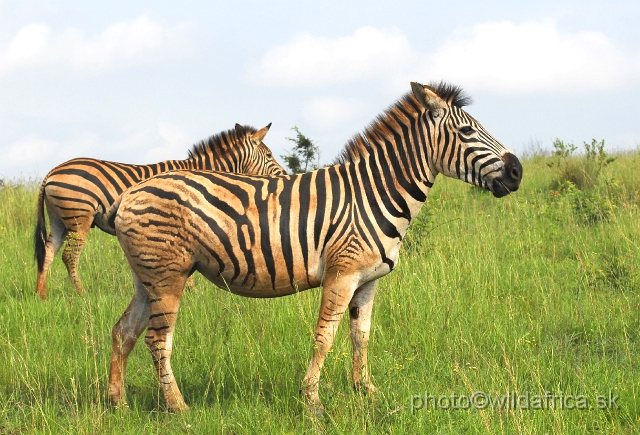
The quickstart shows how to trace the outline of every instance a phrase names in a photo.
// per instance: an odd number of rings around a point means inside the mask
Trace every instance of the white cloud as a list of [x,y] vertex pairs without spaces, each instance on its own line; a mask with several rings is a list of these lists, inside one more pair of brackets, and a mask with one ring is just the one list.
[[255,84],[287,86],[321,86],[339,83],[351,83],[374,77],[380,79],[396,92],[408,91],[408,81],[413,80],[428,82],[443,79],[476,90],[510,93],[554,92],[583,93],[620,88],[640,81],[640,51],[627,52],[603,33],[598,31],[562,32],[554,21],[516,23],[508,22],[491,22],[456,29],[451,36],[431,51],[420,51],[413,48],[404,34],[397,29],[360,28],[353,35],[331,39],[305,33],[296,36],[288,43],[269,49],[259,62],[250,66],[245,77]]
[[346,83],[356,80],[390,73],[399,64],[406,64],[411,51],[408,39],[397,29],[378,29],[371,27],[364,27],[359,29],[352,35],[334,39],[314,36],[308,33],[303,33],[294,37],[291,42],[269,49],[260,61],[249,66],[245,77],[253,83],[292,86],[322,85],[338,83]]
[[162,145],[149,149],[145,154],[144,158],[146,162],[157,162],[170,159],[183,159],[187,157],[187,153],[191,145],[188,134],[180,127],[176,125],[165,123],[158,123],[158,128],[157,137],[155,143],[161,143]]
[[605,90],[623,86],[640,77],[640,72],[637,53],[626,53],[603,33],[594,31],[567,33],[561,32],[553,21],[517,23],[506,22],[493,22],[460,29],[434,53],[427,54],[421,69],[428,76],[461,83],[465,86],[506,93],[552,91],[585,92]]
[[27,65],[33,62],[43,55],[47,47],[47,41],[50,32],[48,26],[40,24],[31,24],[20,30],[12,40],[6,50],[0,56],[0,71],[16,67],[23,65]]
[[3,166],[21,165],[40,161],[52,155],[58,146],[57,142],[42,140],[30,136],[15,143],[9,146],[3,154],[2,162]]
[[0,149],[0,155],[2,155],[0,162],[0,174],[14,176],[18,176],[23,169],[37,167],[41,165],[46,165],[47,160],[51,158],[55,152],[59,149],[59,143],[52,141],[42,140],[33,136],[29,136]]
[[303,117],[310,125],[320,128],[331,128],[350,121],[360,114],[365,105],[357,100],[349,100],[336,97],[318,97],[306,103],[303,109]]
[[57,141],[39,138],[35,135],[29,135],[15,142],[5,145],[0,144],[0,155],[4,158],[0,159],[0,174],[4,176],[15,177],[25,173],[35,171],[29,175],[43,176],[56,166],[72,158],[82,157],[105,158],[104,152],[113,148],[111,144],[104,144],[95,133],[85,132],[69,140]]
[[99,34],[87,37],[82,29],[70,28],[56,34],[46,24],[30,24],[19,31],[4,49],[0,50],[0,74],[27,68],[45,67],[48,72],[56,68],[64,70],[87,71],[91,72],[118,69],[131,65],[159,62],[181,56],[189,51],[188,34],[190,26],[186,24],[181,24],[171,28],[156,22],[146,14],[134,20],[115,23]]

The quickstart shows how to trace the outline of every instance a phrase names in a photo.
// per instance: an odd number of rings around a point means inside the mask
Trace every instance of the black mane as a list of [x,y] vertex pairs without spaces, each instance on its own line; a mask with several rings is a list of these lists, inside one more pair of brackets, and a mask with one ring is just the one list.
[[[192,149],[188,151],[188,160],[197,156],[204,156],[209,151],[215,154],[226,150],[229,143],[234,143],[237,139],[237,131],[235,128],[224,131],[212,136],[207,139],[193,145]],[[252,134],[258,131],[252,126],[246,125],[241,127],[244,129],[245,134]]]
[[427,86],[442,99],[447,102],[451,106],[461,108],[472,104],[472,99],[461,87],[442,81],[435,83],[429,83]]
[[[382,113],[378,115],[372,123],[361,133],[354,136],[345,146],[334,161],[334,164],[340,164],[357,161],[363,156],[369,153],[374,148],[368,139],[369,136],[378,137],[380,132],[393,116],[393,112],[404,111],[409,106],[416,111],[420,110],[419,105],[412,93],[410,92],[403,96],[395,103]],[[442,81],[436,83],[432,82],[426,86],[451,106],[461,108],[471,104],[472,100],[461,87]],[[392,167],[396,165],[398,156],[393,155],[390,163]]]

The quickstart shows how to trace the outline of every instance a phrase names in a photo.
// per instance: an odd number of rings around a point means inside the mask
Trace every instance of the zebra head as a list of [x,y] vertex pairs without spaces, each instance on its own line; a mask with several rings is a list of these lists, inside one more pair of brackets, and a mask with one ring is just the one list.
[[492,192],[494,196],[500,198],[518,189],[522,178],[522,166],[517,157],[492,136],[473,118],[462,108],[472,102],[458,87],[442,83],[427,86],[411,81],[413,94],[424,109],[423,120],[426,125],[432,149],[432,160],[429,164],[435,174],[440,173],[486,189]]
[[270,123],[258,131],[252,132],[239,124],[235,126],[236,133],[239,138],[245,138],[247,147],[247,154],[244,159],[244,165],[242,172],[252,175],[263,175],[274,176],[287,174],[284,168],[275,160],[271,151],[263,142],[263,140],[272,124]]

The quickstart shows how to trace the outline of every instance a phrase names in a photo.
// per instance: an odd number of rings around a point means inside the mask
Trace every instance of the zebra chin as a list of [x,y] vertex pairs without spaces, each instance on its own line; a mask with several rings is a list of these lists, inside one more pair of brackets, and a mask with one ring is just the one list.
[[488,182],[488,188],[496,198],[502,198],[510,193],[518,190],[522,179],[522,166],[518,158],[511,153],[508,153],[503,156],[504,165],[499,174]]

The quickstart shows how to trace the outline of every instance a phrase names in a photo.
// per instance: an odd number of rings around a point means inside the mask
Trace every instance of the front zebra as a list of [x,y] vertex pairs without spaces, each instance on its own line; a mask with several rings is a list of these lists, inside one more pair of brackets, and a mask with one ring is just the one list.
[[488,189],[498,198],[518,189],[523,171],[518,159],[461,108],[467,101],[460,89],[443,83],[428,86],[412,83],[413,94],[407,94],[346,145],[339,164],[295,176],[259,177],[196,171],[176,171],[153,177],[127,192],[108,215],[115,220],[116,233],[134,274],[135,296],[112,332],[113,344],[109,391],[113,403],[124,402],[123,381],[127,359],[140,334],[146,329],[145,341],[152,354],[169,410],[188,410],[174,378],[171,366],[172,338],[182,292],[187,277],[197,271],[222,288],[247,297],[279,297],[323,285],[322,299],[311,360],[302,384],[305,398],[318,415],[324,413],[318,392],[320,372],[343,314],[348,310],[353,351],[353,378],[355,386],[367,392],[374,391],[367,369],[367,353],[372,307],[378,279],[395,268],[403,236],[423,205],[438,173]]
[[[36,290],[42,298],[46,299],[46,279],[48,270],[56,254],[66,239],[62,258],[71,279],[78,293],[84,293],[84,288],[77,272],[79,257],[91,227],[95,226],[115,236],[115,229],[105,221],[104,215],[125,190],[141,181],[157,174],[176,169],[193,169],[227,171],[259,175],[279,175],[285,173],[283,168],[275,161],[270,150],[262,141],[271,124],[259,130],[252,127],[236,124],[235,128],[218,134],[193,146],[186,160],[171,160],[149,165],[135,165],[85,158],[77,158],[61,164],[49,172],[42,182],[38,202],[37,223],[35,231],[35,255],[38,266],[38,273]],[[49,217],[51,233],[47,238],[44,212],[45,202]]]

